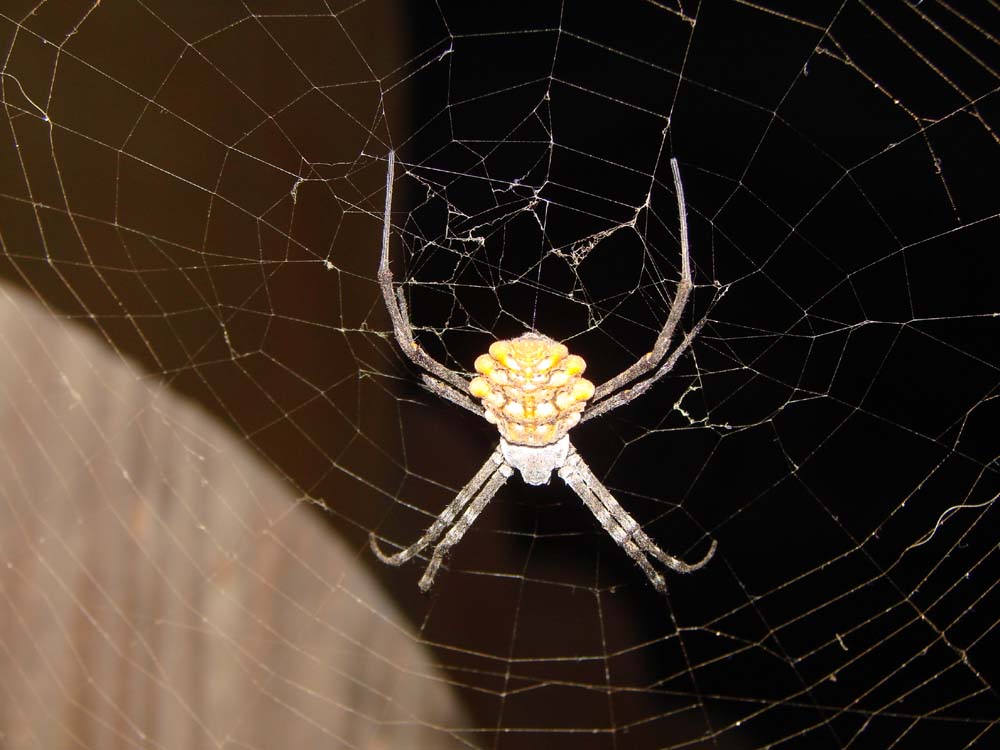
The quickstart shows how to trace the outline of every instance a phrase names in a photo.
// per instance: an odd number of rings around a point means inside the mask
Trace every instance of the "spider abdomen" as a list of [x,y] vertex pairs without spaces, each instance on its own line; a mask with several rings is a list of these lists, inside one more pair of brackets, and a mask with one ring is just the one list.
[[497,426],[502,436],[511,444],[530,446],[544,446],[557,442],[580,421],[580,415],[594,392],[594,384],[580,376],[587,366],[583,358],[569,353],[566,346],[544,336],[529,333],[515,339],[493,342],[488,353],[476,358],[475,369],[481,374],[470,382],[468,390],[482,402],[486,419]]

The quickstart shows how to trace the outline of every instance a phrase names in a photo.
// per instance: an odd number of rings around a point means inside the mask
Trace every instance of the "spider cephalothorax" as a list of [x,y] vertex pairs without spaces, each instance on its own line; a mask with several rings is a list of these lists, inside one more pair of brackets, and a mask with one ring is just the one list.
[[[461,538],[502,485],[517,470],[528,485],[546,484],[554,470],[572,488],[605,530],[643,570],[657,590],[665,590],[664,578],[652,565],[652,559],[677,572],[691,572],[704,566],[715,552],[715,541],[700,562],[689,564],[662,551],[595,476],[570,443],[568,432],[580,422],[621,406],[643,393],[655,380],[670,371],[705,323],[702,318],[668,356],[672,338],[692,287],[684,197],[677,161],[671,160],[680,218],[681,277],[668,317],[651,350],[629,368],[598,387],[581,376],[587,365],[581,356],[570,354],[566,346],[538,333],[528,333],[514,339],[496,341],[475,362],[476,377],[470,379],[432,359],[414,340],[403,291],[394,289],[388,256],[395,156],[389,152],[379,282],[392,322],[394,335],[404,354],[425,371],[422,377],[426,386],[438,395],[481,416],[500,430],[500,442],[493,454],[415,543],[393,555],[383,554],[373,533],[370,538],[372,549],[381,561],[399,566],[439,539],[419,585],[423,591],[429,589],[446,554]],[[478,407],[467,392],[479,399],[483,408]],[[594,406],[584,412],[589,400]]]

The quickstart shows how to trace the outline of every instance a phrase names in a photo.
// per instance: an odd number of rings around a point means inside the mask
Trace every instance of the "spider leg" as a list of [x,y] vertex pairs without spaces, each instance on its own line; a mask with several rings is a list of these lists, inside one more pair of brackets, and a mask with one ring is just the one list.
[[486,483],[472,502],[467,507],[460,518],[445,535],[441,542],[435,547],[430,561],[418,584],[419,588],[425,592],[429,590],[433,584],[437,572],[450,548],[459,542],[481,512],[513,473],[513,469],[505,463],[501,463],[495,472]]
[[394,336],[404,355],[417,365],[460,391],[464,391],[468,385],[467,379],[461,374],[446,367],[428,355],[414,340],[411,325],[402,290],[394,292],[393,279],[389,263],[390,227],[395,160],[394,151],[389,151],[388,156],[383,223],[381,258],[378,274],[378,279],[384,301],[391,317]]
[[643,570],[655,588],[662,592],[666,590],[665,582],[661,574],[653,568],[647,556],[652,557],[673,570],[684,573],[695,571],[704,566],[714,554],[716,547],[714,539],[708,553],[698,563],[690,564],[666,553],[652,541],[631,515],[627,513],[581,458],[573,449],[564,467],[559,470],[559,474],[592,512],[605,530]]
[[[691,257],[687,224],[687,207],[684,200],[684,186],[681,180],[681,173],[676,159],[670,159],[670,168],[674,176],[674,190],[677,195],[677,213],[679,218],[681,241],[681,274],[667,320],[656,339],[651,351],[607,382],[597,386],[592,403],[595,407],[602,401],[611,397],[605,411],[626,404],[642,392],[627,391],[623,393],[614,393],[654,369],[659,368],[645,387],[648,388],[652,381],[669,372],[680,355],[691,343],[704,320],[686,337],[672,357],[663,366],[659,366],[670,347],[670,342],[679,323],[692,288],[691,273]],[[583,419],[589,419],[597,414],[584,415]]]
[[708,319],[707,313],[684,338],[680,344],[653,374],[629,388],[621,390],[586,410],[582,413],[580,422],[583,422],[603,414],[629,402],[644,393],[655,382],[661,377],[671,371],[678,360],[689,347]]
[[438,516],[432,524],[415,543],[397,553],[390,555],[385,554],[379,546],[374,532],[370,533],[369,538],[371,549],[380,561],[389,565],[398,566],[410,560],[438,538],[452,523],[488,479],[496,473],[503,460],[498,447],[479,470],[459,492],[455,498]]
[[426,373],[422,373],[421,378],[425,387],[436,395],[472,412],[478,416],[483,417],[484,411],[482,407],[476,405],[468,396]]
[[560,469],[560,474],[583,502],[588,507],[604,529],[646,574],[652,584],[658,591],[666,592],[666,585],[662,575],[653,568],[646,556],[631,537],[627,529],[620,526],[593,492],[578,478],[565,476]]
[[600,401],[630,382],[656,367],[665,355],[688,299],[692,286],[688,233],[686,217],[686,204],[677,159],[670,159],[678,207],[681,242],[681,275],[666,323],[658,335],[652,350],[624,371],[596,388],[593,398],[594,402]]
[[[666,553],[652,541],[652,540],[620,505],[614,496],[576,453],[578,463],[577,468],[585,482],[614,516],[619,519],[623,526],[634,526],[634,532],[630,532],[632,536],[640,547],[664,564],[677,572],[686,573],[695,571],[703,567],[713,556],[717,546],[716,540],[712,540],[710,548],[703,558],[695,564],[687,563]],[[621,519],[627,519],[627,523]]]

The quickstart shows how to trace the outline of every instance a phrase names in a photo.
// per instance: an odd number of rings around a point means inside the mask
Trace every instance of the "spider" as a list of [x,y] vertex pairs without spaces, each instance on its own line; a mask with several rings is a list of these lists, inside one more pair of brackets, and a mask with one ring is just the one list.
[[395,161],[394,151],[388,157],[379,282],[392,323],[394,336],[403,353],[422,370],[423,384],[437,395],[480,416],[496,426],[500,434],[499,444],[485,463],[415,543],[390,556],[381,550],[373,532],[370,536],[370,546],[380,561],[397,567],[415,557],[430,545],[437,542],[418,587],[423,591],[429,590],[448,551],[458,543],[500,488],[517,470],[528,485],[545,485],[555,470],[589,509],[606,532],[635,561],[658,591],[666,591],[664,577],[653,566],[653,560],[681,574],[705,567],[717,548],[714,540],[702,560],[689,564],[663,551],[641,528],[584,462],[571,443],[567,432],[578,424],[633,401],[670,370],[698,334],[706,319],[700,320],[667,357],[672,338],[692,288],[685,201],[677,159],[670,161],[677,198],[681,245],[681,275],[668,316],[650,352],[615,377],[597,387],[581,376],[587,364],[582,357],[569,353],[566,346],[534,331],[513,339],[496,341],[473,364],[478,375],[471,379],[433,359],[415,342],[403,290],[395,288],[389,265],[390,221]]

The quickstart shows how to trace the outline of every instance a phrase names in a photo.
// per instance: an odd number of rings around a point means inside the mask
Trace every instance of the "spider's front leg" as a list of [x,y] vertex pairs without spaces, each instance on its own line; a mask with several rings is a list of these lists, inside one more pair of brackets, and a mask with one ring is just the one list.
[[632,516],[626,512],[610,492],[593,473],[575,450],[571,448],[570,454],[565,464],[559,471],[559,476],[568,484],[591,511],[604,529],[614,540],[642,569],[657,590],[665,592],[666,586],[663,576],[651,565],[650,556],[672,570],[683,573],[693,572],[707,564],[714,554],[717,546],[714,539],[706,556],[696,563],[687,563],[665,552],[644,532]]
[[459,542],[471,525],[511,474],[512,470],[504,461],[500,451],[496,449],[473,477],[459,492],[455,498],[439,515],[432,524],[414,544],[392,555],[386,555],[379,546],[374,533],[370,534],[370,546],[377,558],[384,563],[397,566],[407,562],[433,543],[448,529],[444,537],[435,548],[427,568],[419,583],[421,590],[426,591],[432,586],[436,573],[449,549]]
[[418,583],[419,588],[425,592],[429,590],[433,584],[437,572],[445,557],[452,547],[459,542],[478,516],[507,480],[512,475],[513,471],[507,464],[501,463],[479,493],[466,508],[456,523],[451,527],[442,540],[435,548],[430,561],[423,575]]

